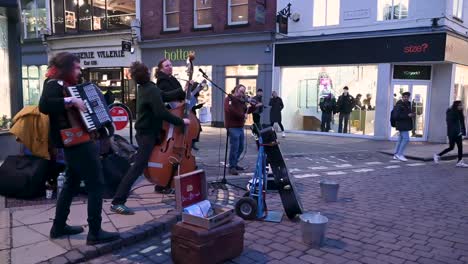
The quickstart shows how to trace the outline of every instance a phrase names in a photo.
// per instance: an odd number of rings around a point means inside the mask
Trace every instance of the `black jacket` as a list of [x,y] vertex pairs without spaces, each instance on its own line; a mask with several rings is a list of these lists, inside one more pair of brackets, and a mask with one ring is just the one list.
[[157,75],[157,83],[156,83],[158,87],[161,91],[162,99],[164,102],[168,102],[185,100],[186,95],[181,85],[178,80],[174,77],[166,74],[160,71],[159,71]]
[[180,118],[170,113],[164,105],[161,98],[161,90],[152,82],[148,82],[145,84],[139,85],[138,89],[137,108],[137,115],[138,117],[135,124],[135,129],[137,130],[137,134],[144,134],[153,135],[159,137],[162,127],[163,120],[178,126],[184,125],[183,120]]
[[341,94],[343,95],[339,96],[337,104],[337,110],[336,112],[348,114],[349,113],[351,113],[355,105],[353,96],[352,96],[348,93],[347,95]]
[[454,110],[450,108],[451,109],[448,109],[446,113],[447,133],[448,137],[454,138],[455,137],[462,136],[466,136],[466,134],[465,119],[462,111]]
[[396,130],[401,131],[409,131],[413,129],[413,118],[408,116],[411,112],[412,114],[411,106],[410,102],[404,102],[401,100],[399,100],[394,107],[394,113],[393,111],[394,118],[396,122]]
[[[60,148],[64,147],[60,134],[60,130],[65,129],[71,128],[70,122],[69,122],[65,106],[64,99],[64,88],[60,81],[46,79],[44,82],[44,87],[39,103],[39,108],[40,112],[49,116],[49,138],[53,146]],[[105,128],[101,128],[98,132],[101,137],[112,136],[114,132],[113,124],[108,124]]]
[[284,107],[284,105],[282,99],[279,97],[273,97],[270,99],[269,106],[271,106],[270,113],[270,122],[272,123],[276,122],[280,122],[282,121],[282,117],[281,112]]
[[332,112],[336,111],[336,102],[335,98],[331,98],[325,97],[320,103],[319,105],[322,112],[328,113],[332,113]]

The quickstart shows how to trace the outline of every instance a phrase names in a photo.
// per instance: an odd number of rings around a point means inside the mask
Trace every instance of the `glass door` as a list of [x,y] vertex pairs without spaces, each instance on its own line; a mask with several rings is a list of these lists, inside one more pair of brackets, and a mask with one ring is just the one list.
[[[405,92],[410,92],[411,94],[410,100],[412,111],[416,115],[413,119],[413,128],[410,132],[410,136],[411,140],[416,141],[423,141],[427,140],[427,115],[428,111],[427,109],[428,103],[427,103],[429,95],[428,92],[429,88],[429,84],[413,83],[404,82],[402,83],[393,83],[393,102],[390,107],[391,107],[390,111],[401,98],[401,94]],[[390,126],[390,139],[396,139],[398,132],[395,128]]]

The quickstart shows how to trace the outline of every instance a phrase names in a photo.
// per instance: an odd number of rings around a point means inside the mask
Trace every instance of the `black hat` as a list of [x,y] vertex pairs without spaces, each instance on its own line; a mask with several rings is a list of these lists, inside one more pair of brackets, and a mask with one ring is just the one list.
[[404,92],[403,91],[402,96],[411,96],[411,93],[407,91],[408,92]]

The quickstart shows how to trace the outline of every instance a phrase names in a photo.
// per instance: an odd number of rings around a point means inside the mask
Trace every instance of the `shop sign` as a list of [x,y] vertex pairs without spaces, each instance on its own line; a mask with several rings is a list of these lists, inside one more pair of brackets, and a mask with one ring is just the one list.
[[172,50],[164,50],[164,58],[166,58],[172,61],[185,61],[190,53],[195,53],[195,51],[191,50],[187,50],[179,48],[180,49]]
[[344,11],[343,14],[343,19],[346,20],[360,19],[369,18],[370,16],[370,9],[359,9],[361,10]]
[[80,59],[83,66],[108,66],[109,63],[106,63],[106,65],[100,65],[102,64],[102,60],[101,59],[124,58],[125,58],[125,52],[121,50],[103,50],[99,51],[93,51],[75,52],[71,52]]
[[405,54],[406,53],[425,53],[429,47],[429,45],[428,43],[424,43],[420,45],[413,45],[405,46],[403,50]]
[[431,78],[431,66],[406,65],[395,65],[394,68],[393,75],[393,79],[418,80],[430,80]]

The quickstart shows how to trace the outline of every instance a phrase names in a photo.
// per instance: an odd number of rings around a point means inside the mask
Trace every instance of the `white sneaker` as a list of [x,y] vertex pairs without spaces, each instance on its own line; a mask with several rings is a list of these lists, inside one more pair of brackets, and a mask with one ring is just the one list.
[[441,157],[439,155],[435,154],[433,156],[434,163],[438,164],[440,160]]
[[282,132],[282,137],[285,138],[286,136],[285,132]]
[[393,160],[398,160],[397,155],[395,153],[393,156]]
[[404,162],[408,161],[406,157],[403,155],[396,155],[397,159]]
[[463,160],[460,160],[456,165],[456,167],[468,168],[468,164],[464,163]]

